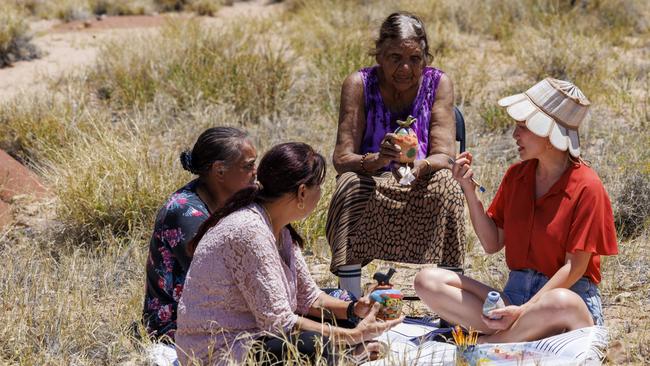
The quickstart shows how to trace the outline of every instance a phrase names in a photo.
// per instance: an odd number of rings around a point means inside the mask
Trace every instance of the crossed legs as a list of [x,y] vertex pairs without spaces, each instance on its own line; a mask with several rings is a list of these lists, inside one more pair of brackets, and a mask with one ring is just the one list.
[[482,319],[482,305],[489,291],[495,290],[488,286],[470,278],[444,269],[431,268],[420,271],[415,277],[415,289],[418,295],[425,304],[442,318],[452,323],[474,328],[485,334],[479,341],[495,343],[500,342],[515,342],[535,340],[563,332],[593,325],[592,317],[583,300],[571,290],[565,289],[554,289],[545,294],[539,300],[527,307],[509,329],[496,332],[486,326]]

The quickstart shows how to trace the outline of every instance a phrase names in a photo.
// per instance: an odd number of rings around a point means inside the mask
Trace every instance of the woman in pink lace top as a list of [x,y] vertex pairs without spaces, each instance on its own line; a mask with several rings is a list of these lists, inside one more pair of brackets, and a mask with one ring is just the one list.
[[[347,302],[328,296],[319,289],[311,277],[301,251],[303,240],[289,223],[305,218],[313,211],[321,195],[320,188],[325,176],[325,159],[308,145],[301,143],[286,143],[274,147],[262,158],[258,171],[259,184],[251,186],[237,193],[202,226],[190,247],[194,254],[178,309],[177,351],[182,365],[194,358],[204,364],[221,364],[229,360],[244,361],[253,340],[261,340],[268,361],[283,362],[287,346],[278,341],[278,335],[284,335],[293,343],[297,343],[298,352],[311,359],[317,358],[316,343],[319,338],[327,345],[331,337],[351,345],[371,339],[402,320],[379,322],[374,317],[378,307],[370,308],[367,302]],[[309,315],[320,317],[324,308],[329,310],[339,319],[366,317],[353,329],[346,329],[323,324],[305,317]],[[322,357],[330,358],[329,347],[323,347]]]

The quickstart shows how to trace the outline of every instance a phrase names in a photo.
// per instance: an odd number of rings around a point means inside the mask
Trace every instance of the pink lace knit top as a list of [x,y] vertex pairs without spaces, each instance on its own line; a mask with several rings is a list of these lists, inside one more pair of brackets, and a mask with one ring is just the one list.
[[185,287],[178,305],[178,328],[176,334],[177,351],[181,364],[187,364],[188,356],[200,359],[205,364],[219,364],[220,359],[227,358],[241,361],[248,350],[249,342],[266,331],[278,334],[292,329],[301,314],[305,314],[321,292],[311,277],[299,247],[292,242],[289,232],[286,228],[282,230],[280,239],[277,244],[265,212],[261,206],[254,204],[239,210],[224,218],[206,233],[197,247],[185,281]]

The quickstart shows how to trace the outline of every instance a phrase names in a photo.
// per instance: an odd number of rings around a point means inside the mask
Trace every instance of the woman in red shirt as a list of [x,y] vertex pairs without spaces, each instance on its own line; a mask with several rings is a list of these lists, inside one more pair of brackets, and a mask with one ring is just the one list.
[[495,290],[473,279],[443,269],[425,269],[415,277],[416,292],[429,307],[446,320],[482,331],[481,342],[510,342],[535,340],[565,331],[595,325],[603,325],[602,307],[597,285],[600,281],[600,256],[617,254],[617,242],[610,200],[598,176],[580,157],[578,127],[586,117],[590,103],[578,88],[569,82],[547,78],[523,93],[501,99],[499,103],[517,123],[513,135],[522,161],[509,168],[489,209],[485,211],[472,182],[471,153],[460,154],[453,168],[453,176],[461,185],[468,203],[472,224],[484,250],[491,255],[505,248],[507,265],[511,271],[506,286],[501,294],[506,304],[505,308],[492,310],[489,318],[482,315],[482,305],[488,293]]

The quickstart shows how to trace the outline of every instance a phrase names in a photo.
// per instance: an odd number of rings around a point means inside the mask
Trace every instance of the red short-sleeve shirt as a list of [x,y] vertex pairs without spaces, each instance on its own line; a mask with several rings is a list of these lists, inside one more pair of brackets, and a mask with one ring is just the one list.
[[617,241],[610,199],[595,171],[583,164],[575,164],[569,167],[547,193],[538,199],[535,198],[535,174],[538,161],[534,159],[515,164],[509,168],[487,212],[499,228],[503,229],[507,264],[511,270],[534,269],[551,278],[565,263],[565,254],[577,251],[593,252],[584,276],[596,284],[601,281],[600,264],[600,255],[609,255],[618,254]]

